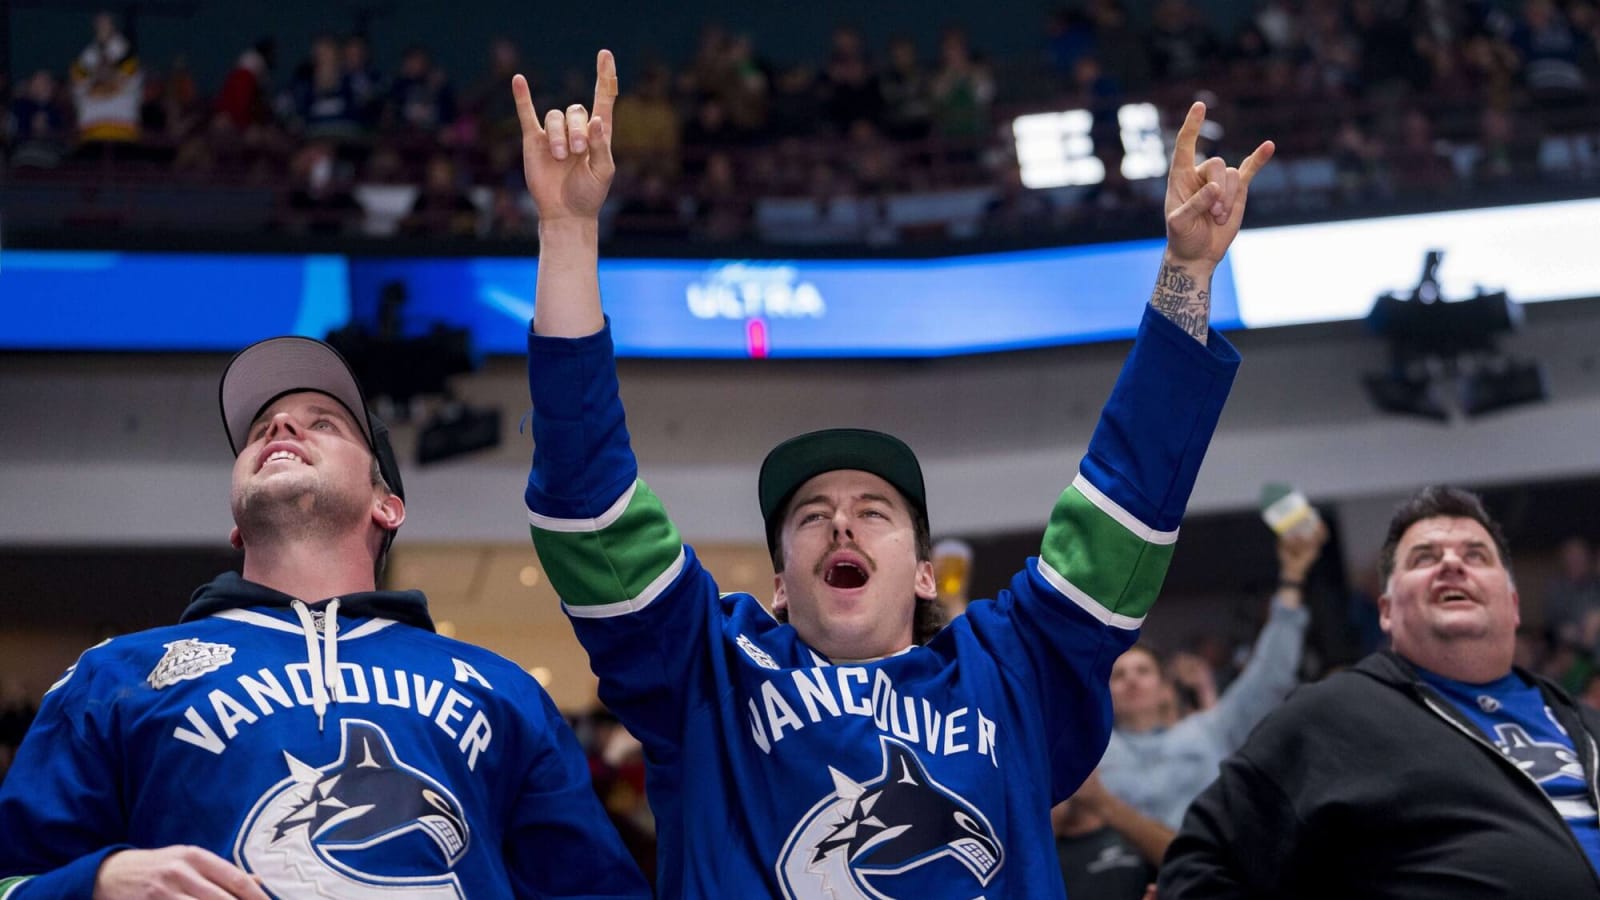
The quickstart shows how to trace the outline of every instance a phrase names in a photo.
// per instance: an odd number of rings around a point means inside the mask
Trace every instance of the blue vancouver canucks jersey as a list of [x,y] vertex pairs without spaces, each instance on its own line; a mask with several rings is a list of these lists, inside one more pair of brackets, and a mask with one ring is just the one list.
[[534,543],[601,681],[601,697],[646,747],[649,799],[657,818],[662,897],[769,897],[804,900],[1062,897],[1063,891],[1048,812],[1093,770],[1112,727],[1108,685],[1111,663],[1132,643],[1164,577],[1187,499],[1238,364],[1233,348],[1217,334],[1204,346],[1158,314],[1149,312],[1072,485],[1057,499],[1040,551],[995,599],[978,601],[926,645],[874,662],[833,665],[746,594],[722,595],[637,473],[618,396],[609,330],[571,341],[529,335],[535,454],[527,492]]
[[[595,796],[581,749],[548,697],[526,671],[488,651],[380,616],[326,616],[318,604],[303,621],[287,607],[289,598],[228,573],[201,590],[196,601],[218,610],[193,621],[112,639],[88,651],[49,692],[0,791],[0,899],[90,897],[97,868],[112,850],[187,844],[205,848],[253,873],[275,897],[383,898],[648,897],[648,889]],[[425,602],[417,592],[377,592],[345,599],[350,605],[412,606],[414,618],[426,624]]]

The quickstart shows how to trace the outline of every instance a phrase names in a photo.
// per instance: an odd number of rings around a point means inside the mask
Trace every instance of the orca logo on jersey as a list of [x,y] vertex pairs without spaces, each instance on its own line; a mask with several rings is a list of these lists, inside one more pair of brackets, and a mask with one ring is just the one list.
[[1581,762],[1572,749],[1557,742],[1539,740],[1527,732],[1521,725],[1513,723],[1500,723],[1495,725],[1497,742],[1501,750],[1520,768],[1541,784],[1564,775],[1581,781],[1585,777]]
[[450,871],[466,852],[470,835],[460,804],[440,783],[399,760],[387,735],[371,721],[342,720],[342,743],[338,758],[318,769],[284,752],[290,775],[271,787],[256,803],[235,841],[234,859],[242,868],[258,876],[266,890],[279,896],[317,896],[381,900],[395,896],[415,900],[459,900],[465,896],[456,875]]
[[810,809],[789,835],[776,869],[787,900],[883,900],[910,895],[895,882],[911,873],[937,866],[941,882],[970,875],[975,891],[990,883],[1004,862],[1004,850],[985,816],[977,807],[931,778],[912,749],[899,741],[882,735],[883,770],[873,779],[860,783],[829,766],[836,789]]

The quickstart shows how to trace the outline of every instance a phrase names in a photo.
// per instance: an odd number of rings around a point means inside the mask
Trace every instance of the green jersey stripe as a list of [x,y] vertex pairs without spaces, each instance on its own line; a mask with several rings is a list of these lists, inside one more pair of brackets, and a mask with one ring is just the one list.
[[1090,615],[1103,624],[1126,630],[1134,630],[1142,627],[1143,616],[1135,618],[1111,612],[1069,581],[1041,558],[1037,567],[1040,574],[1056,591],[1072,601]]
[[31,879],[32,876],[21,876],[1,879],[0,880],[0,900],[6,900],[14,894],[18,888]]
[[569,615],[580,618],[608,618],[623,615],[641,610],[662,594],[673,582],[681,572],[686,560],[686,555],[680,546],[679,554],[676,560],[636,597],[612,603],[605,603],[589,605],[574,605],[563,600],[563,608]]
[[576,615],[618,615],[637,610],[659,595],[683,567],[684,551],[680,535],[667,516],[657,496],[641,480],[626,494],[630,502],[614,515],[615,505],[597,520],[556,520],[563,524],[608,522],[603,528],[543,527],[537,522],[530,529],[534,545],[555,590],[565,606]]
[[1081,605],[1084,598],[1103,608],[1108,615],[1141,620],[1159,594],[1175,545],[1148,541],[1131,531],[1080,490],[1076,480],[1061,496],[1055,507],[1041,548],[1042,562],[1083,595],[1072,598]]
[[1080,472],[1075,478],[1071,486],[1076,489],[1087,498],[1098,508],[1141,539],[1156,544],[1173,544],[1177,541],[1178,530],[1160,531],[1146,525],[1098,489]]

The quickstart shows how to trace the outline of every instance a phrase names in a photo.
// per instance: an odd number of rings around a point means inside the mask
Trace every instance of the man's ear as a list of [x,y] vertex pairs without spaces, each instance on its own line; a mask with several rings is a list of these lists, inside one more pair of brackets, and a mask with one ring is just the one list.
[[774,585],[772,608],[775,615],[781,611],[786,610],[787,606],[787,594],[782,575],[779,573],[773,575]]
[[406,517],[404,501],[395,494],[387,494],[375,499],[372,516],[374,523],[384,530],[391,531],[397,530],[403,523]]
[[931,561],[924,560],[918,562],[914,584],[915,595],[921,600],[934,600],[938,599],[937,581]]
[[244,544],[241,532],[239,528],[236,526],[230,530],[229,537],[229,542],[232,547],[237,550],[244,550]]

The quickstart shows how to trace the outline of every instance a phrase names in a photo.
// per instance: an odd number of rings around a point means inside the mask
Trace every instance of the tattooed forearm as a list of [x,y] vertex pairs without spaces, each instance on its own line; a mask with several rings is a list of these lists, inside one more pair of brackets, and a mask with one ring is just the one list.
[[1203,344],[1208,343],[1210,295],[1184,267],[1163,261],[1150,302],[1160,312]]

